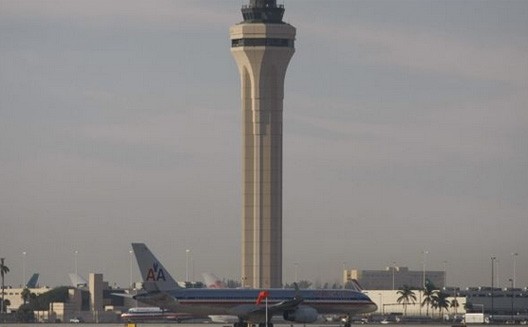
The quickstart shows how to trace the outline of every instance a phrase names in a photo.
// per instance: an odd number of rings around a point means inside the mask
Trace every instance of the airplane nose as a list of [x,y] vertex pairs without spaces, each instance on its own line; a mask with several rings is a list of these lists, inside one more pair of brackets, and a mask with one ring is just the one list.
[[368,311],[366,312],[375,312],[378,308],[378,306],[373,302],[372,302],[368,305],[367,309]]
[[374,302],[370,301],[369,303],[365,303],[361,308],[359,313],[370,313],[375,311],[379,308],[378,307]]

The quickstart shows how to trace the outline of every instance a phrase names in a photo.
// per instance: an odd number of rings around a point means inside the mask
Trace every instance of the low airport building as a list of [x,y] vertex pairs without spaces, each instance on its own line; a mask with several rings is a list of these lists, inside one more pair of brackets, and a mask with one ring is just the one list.
[[427,280],[438,288],[444,288],[445,280],[446,275],[444,271],[413,271],[405,267],[390,266],[383,270],[358,270],[354,269],[350,270],[344,270],[343,275],[343,283],[345,284],[351,280],[357,280],[363,289],[376,290],[397,290],[405,286],[416,289],[423,288],[424,282]]
[[422,290],[413,290],[416,300],[412,300],[405,304],[401,297],[403,296],[396,290],[363,290],[376,305],[379,308],[372,315],[385,317],[390,316],[401,317],[401,319],[405,319],[405,317],[430,317],[432,318],[460,316],[464,315],[466,311],[465,309],[466,299],[462,294],[453,294],[446,299],[451,303],[456,303],[456,305],[450,307],[446,310],[442,310],[434,309],[430,306],[422,306],[421,304],[425,298]]
[[485,314],[497,317],[502,316],[502,320],[513,320],[519,321],[521,317],[526,317],[523,319],[528,319],[528,288],[506,288],[506,289],[486,287],[478,287],[474,288],[468,288],[464,290],[457,291],[460,296],[464,296],[466,298],[468,310],[475,312],[481,312]]
[[424,302],[425,296],[421,290],[412,290],[416,299],[405,305],[399,290],[366,290],[364,291],[378,307],[377,311],[372,314],[373,316],[384,317],[396,317],[401,320],[407,320],[419,317],[427,317],[435,319],[452,320],[456,318],[460,321],[466,313],[482,313],[488,320],[491,315],[491,320],[498,322],[512,322],[519,323],[528,321],[528,288],[517,288],[513,289],[509,288],[504,289],[496,288],[492,291],[491,287],[476,287],[472,288],[467,288],[462,290],[458,288],[445,288],[438,290],[447,295],[448,308],[441,310],[425,305],[420,304]]

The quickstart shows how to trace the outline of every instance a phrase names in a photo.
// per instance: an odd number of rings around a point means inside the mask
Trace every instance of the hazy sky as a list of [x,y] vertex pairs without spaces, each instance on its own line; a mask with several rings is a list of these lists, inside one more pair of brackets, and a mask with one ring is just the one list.
[[[463,286],[491,285],[491,256],[498,257],[497,278],[501,286],[507,286],[513,270],[513,252],[517,252],[517,286],[528,285],[528,1],[349,1],[286,0],[285,20],[297,28],[296,52],[287,71],[284,107],[284,282],[293,281],[295,263],[299,264],[299,278],[332,282],[340,279],[342,265],[362,269],[381,269],[393,263],[421,271],[423,250],[427,250],[426,269],[447,271],[447,284]],[[179,280],[185,277],[185,250],[190,248],[196,279],[204,270],[237,280],[240,274],[241,166],[241,116],[239,73],[230,53],[229,26],[241,21],[241,0],[78,1],[0,0],[0,254],[11,269],[5,283],[20,285],[25,262],[26,279],[33,272],[41,273],[41,285],[69,284],[67,274],[74,270],[76,250],[79,271],[85,278],[89,272],[102,272],[110,283],[128,286],[131,242],[146,242]],[[133,278],[140,276],[134,263]]]

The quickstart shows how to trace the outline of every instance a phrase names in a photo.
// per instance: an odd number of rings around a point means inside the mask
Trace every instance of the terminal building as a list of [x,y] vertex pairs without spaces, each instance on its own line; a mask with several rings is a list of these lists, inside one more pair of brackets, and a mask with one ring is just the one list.
[[507,288],[503,289],[499,288],[483,287],[476,287],[463,290],[454,289],[461,296],[465,297],[468,304],[467,309],[473,312],[480,312],[494,316],[495,320],[501,316],[506,316],[506,320],[510,316],[509,320],[516,321],[524,321],[528,320],[528,288]]
[[423,288],[424,282],[427,280],[432,283],[438,288],[443,288],[445,285],[445,281],[446,273],[443,271],[413,271],[405,267],[390,266],[383,270],[358,270],[354,269],[350,270],[344,270],[343,275],[343,283],[345,284],[351,280],[357,280],[363,289],[374,290],[396,290],[406,286],[416,289]]

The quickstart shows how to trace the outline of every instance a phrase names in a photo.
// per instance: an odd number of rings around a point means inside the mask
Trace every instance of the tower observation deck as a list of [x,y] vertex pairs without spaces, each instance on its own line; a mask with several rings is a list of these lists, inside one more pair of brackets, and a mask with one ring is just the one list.
[[295,27],[283,22],[284,7],[276,4],[276,0],[250,0],[249,5],[244,5],[241,10],[244,21],[230,27],[231,51],[239,70],[241,85],[243,153],[242,254],[242,276],[243,286],[259,288],[282,287],[282,120],[284,89],[284,80],[288,64],[294,53]]
[[242,14],[245,22],[277,23],[283,23],[282,20],[284,12],[284,7],[281,5],[277,6],[276,0],[251,0],[249,5],[242,6]]

